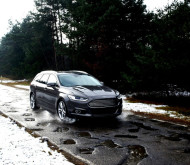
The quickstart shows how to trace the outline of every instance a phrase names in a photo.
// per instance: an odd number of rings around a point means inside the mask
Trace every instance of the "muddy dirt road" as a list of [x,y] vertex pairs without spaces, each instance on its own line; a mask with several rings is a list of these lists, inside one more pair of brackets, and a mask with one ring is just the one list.
[[0,111],[16,121],[33,132],[41,136],[46,140],[48,140],[58,146],[60,150],[63,150],[87,164],[104,165],[133,165],[137,164],[146,165],[190,165],[190,128],[165,122],[139,117],[134,115],[128,111],[124,111],[122,115],[114,120],[96,119],[88,119],[75,122],[70,121],[60,122],[56,115],[42,109],[36,111],[32,111],[29,106],[29,91],[17,89],[10,87],[0,85]]

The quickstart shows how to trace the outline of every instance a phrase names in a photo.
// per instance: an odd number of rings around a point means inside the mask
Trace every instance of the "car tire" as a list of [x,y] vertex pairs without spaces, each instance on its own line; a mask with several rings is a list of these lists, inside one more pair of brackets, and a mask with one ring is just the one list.
[[58,116],[60,119],[60,120],[64,121],[67,116],[67,109],[64,101],[62,100],[61,99],[58,103],[57,108],[57,112]]
[[35,110],[41,108],[36,105],[36,99],[34,93],[31,93],[30,98],[30,105],[31,109]]

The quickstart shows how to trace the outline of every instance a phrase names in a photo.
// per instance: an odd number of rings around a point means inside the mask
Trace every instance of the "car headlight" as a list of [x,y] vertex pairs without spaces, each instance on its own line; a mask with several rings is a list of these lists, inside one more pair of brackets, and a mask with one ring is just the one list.
[[121,99],[121,94],[117,91],[116,90],[116,95],[117,99]]
[[117,94],[117,99],[121,99],[121,94],[119,94],[118,96]]
[[76,101],[80,101],[84,102],[88,100],[87,98],[79,97],[81,96],[68,95],[69,99],[72,100]]

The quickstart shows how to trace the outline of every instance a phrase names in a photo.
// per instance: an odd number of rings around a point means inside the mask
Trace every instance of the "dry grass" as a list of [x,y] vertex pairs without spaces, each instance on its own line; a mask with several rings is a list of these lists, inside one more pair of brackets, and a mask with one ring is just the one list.
[[2,84],[0,80],[0,84],[5,85],[11,87],[18,88],[16,89],[28,90],[26,89],[17,87],[14,85],[22,85],[29,86],[30,85],[30,81],[14,82],[12,83],[3,83],[2,81]]
[[132,111],[134,114],[147,117],[151,119],[155,119],[162,120],[166,121],[180,124],[185,125],[186,125],[190,126],[190,120],[189,120],[185,118],[181,119],[182,118],[175,118],[168,116],[170,115],[164,114],[158,114],[152,113],[140,112]]
[[3,77],[0,76],[0,81],[3,80],[11,80],[9,78]]
[[6,83],[1,83],[1,84],[9,86],[22,85],[26,85],[26,86],[30,85],[30,82],[28,81],[22,81],[24,82],[20,82]]

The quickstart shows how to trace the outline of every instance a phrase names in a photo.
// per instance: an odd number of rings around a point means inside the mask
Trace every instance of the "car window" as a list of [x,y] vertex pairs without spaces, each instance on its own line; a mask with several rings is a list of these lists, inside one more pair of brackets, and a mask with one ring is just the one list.
[[51,74],[49,77],[48,82],[49,83],[57,83],[57,81],[55,76]]
[[49,74],[45,74],[41,77],[40,82],[40,83],[47,84],[47,79],[48,81]]
[[77,86],[86,86],[84,85],[91,86],[97,86],[97,85],[101,86],[101,84],[98,80],[93,77],[89,75],[77,74],[62,74],[58,75],[59,80],[61,85],[64,86],[68,87]]
[[34,79],[35,81],[39,82],[42,76],[42,74],[38,74]]

